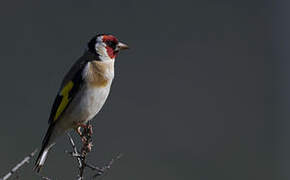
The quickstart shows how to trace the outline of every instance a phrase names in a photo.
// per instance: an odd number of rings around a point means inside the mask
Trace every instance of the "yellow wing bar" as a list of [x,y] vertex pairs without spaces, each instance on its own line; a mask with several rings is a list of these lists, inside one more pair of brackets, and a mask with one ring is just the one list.
[[54,119],[54,121],[58,119],[58,118],[62,113],[68,104],[70,99],[69,98],[69,93],[73,87],[74,85],[75,84],[71,81],[69,81],[63,88],[60,93],[60,94],[62,97],[62,98],[61,102],[58,107],[55,115],[53,121]]

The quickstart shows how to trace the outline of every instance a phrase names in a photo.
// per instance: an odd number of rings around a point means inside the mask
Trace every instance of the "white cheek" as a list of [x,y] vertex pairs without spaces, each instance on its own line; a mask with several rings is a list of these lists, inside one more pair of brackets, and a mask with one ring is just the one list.
[[96,43],[96,46],[95,47],[96,51],[99,55],[101,60],[104,61],[112,60],[112,57],[111,59],[107,52],[107,48],[106,50],[105,45],[106,47],[105,43]]
[[104,56],[102,55],[107,55],[107,51],[105,47],[106,45],[103,43],[97,43],[95,47],[97,53],[98,51],[99,55]]
[[97,38],[97,42],[102,42],[102,38],[104,37],[100,36]]

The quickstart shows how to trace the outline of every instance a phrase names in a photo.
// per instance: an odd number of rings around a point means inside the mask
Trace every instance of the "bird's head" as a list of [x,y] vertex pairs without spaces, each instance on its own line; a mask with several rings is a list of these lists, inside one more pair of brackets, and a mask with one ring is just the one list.
[[108,34],[100,34],[92,38],[88,43],[88,50],[92,53],[94,53],[98,55],[101,61],[105,61],[115,59],[115,58],[120,50],[127,49],[128,49],[128,46],[126,44],[119,42],[117,38],[112,35]]

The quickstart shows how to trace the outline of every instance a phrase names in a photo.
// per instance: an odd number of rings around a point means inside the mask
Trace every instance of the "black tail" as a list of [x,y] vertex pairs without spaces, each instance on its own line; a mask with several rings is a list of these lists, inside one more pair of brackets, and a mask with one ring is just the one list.
[[34,170],[39,173],[41,169],[44,164],[48,154],[49,150],[54,144],[55,143],[50,142],[51,136],[53,132],[54,128],[54,123],[51,123],[49,127],[44,138],[42,142],[42,147],[37,158],[35,165]]

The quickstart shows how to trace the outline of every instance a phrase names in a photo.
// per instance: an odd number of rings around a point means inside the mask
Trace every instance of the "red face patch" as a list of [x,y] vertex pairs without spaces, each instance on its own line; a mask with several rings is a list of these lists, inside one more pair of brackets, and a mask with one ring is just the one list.
[[116,57],[116,54],[112,48],[108,46],[106,46],[107,53],[110,58],[113,59]]
[[116,57],[117,52],[115,52],[115,46],[116,46],[118,42],[117,38],[113,37],[115,36],[109,35],[103,35],[103,39],[102,39],[103,41],[106,45],[107,54],[108,54],[111,59],[112,57],[112,59]]

